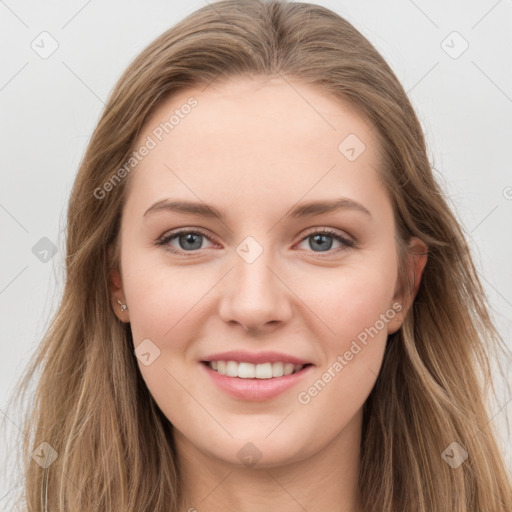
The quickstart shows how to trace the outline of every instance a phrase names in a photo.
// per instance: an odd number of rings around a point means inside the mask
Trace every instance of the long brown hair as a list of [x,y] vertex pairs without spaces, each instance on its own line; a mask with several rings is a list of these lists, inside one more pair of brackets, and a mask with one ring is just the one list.
[[[125,164],[148,117],[174,92],[239,75],[294,78],[316,86],[356,108],[371,123],[381,143],[383,162],[378,172],[385,183],[394,208],[399,256],[405,259],[408,240],[414,236],[424,241],[430,253],[419,290],[400,330],[389,336],[380,375],[364,407],[363,433],[361,449],[360,491],[365,509],[386,512],[418,511],[504,512],[512,510],[511,486],[486,407],[484,393],[492,383],[488,354],[504,345],[489,316],[489,307],[462,230],[432,172],[420,123],[399,81],[375,48],[346,20],[322,6],[298,2],[246,0],[221,0],[198,10],[153,41],[130,65],[114,88],[86,150],[70,198],[67,221],[66,278],[62,299],[47,331],[20,380],[18,394],[21,399],[38,371],[37,387],[22,427],[24,511],[177,512],[180,501],[180,474],[176,462],[171,425],[151,397],[136,364],[130,328],[117,319],[110,305],[109,270],[118,266],[117,255],[109,262],[108,247],[116,245],[127,179],[104,186]],[[31,457],[32,451],[45,441],[59,456],[45,469]],[[456,468],[447,462],[463,449],[469,456]],[[54,452],[46,445],[38,449],[50,460]]]

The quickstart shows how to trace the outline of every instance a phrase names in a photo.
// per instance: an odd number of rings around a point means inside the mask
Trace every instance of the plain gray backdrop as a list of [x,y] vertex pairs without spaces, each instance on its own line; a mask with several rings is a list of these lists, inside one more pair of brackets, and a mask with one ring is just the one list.
[[[51,0],[47,2],[0,0],[0,60],[1,155],[0,224],[1,228],[0,299],[0,414],[29,355],[39,342],[58,303],[64,279],[65,213],[70,190],[81,158],[110,91],[128,64],[145,46],[179,20],[208,2],[164,0],[141,1]],[[345,17],[377,47],[404,85],[425,130],[430,158],[458,216],[468,234],[476,264],[492,306],[495,320],[508,346],[512,348],[512,170],[512,29],[512,0],[451,1],[401,0],[393,1],[316,1]],[[505,423],[512,415],[512,400],[504,385],[500,400],[493,406],[492,416],[500,435],[508,466],[512,467],[511,439]],[[5,477],[0,483],[0,509],[4,509],[18,483]],[[15,430],[20,419],[10,415],[8,424]],[[55,244],[55,255],[48,249]]]

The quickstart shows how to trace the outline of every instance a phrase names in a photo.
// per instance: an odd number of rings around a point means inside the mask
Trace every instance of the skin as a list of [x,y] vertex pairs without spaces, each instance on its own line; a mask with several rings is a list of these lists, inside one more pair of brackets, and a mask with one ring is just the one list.
[[[121,321],[130,322],[135,346],[149,338],[161,353],[148,367],[137,360],[148,389],[173,426],[185,498],[181,510],[257,512],[271,510],[289,511],[361,511],[357,490],[363,405],[378,378],[388,334],[398,330],[419,284],[427,256],[411,256],[406,263],[416,286],[402,293],[398,280],[393,211],[385,189],[377,175],[380,147],[370,126],[348,105],[311,85],[279,79],[236,78],[219,85],[189,89],[167,100],[151,117],[138,139],[138,148],[159,124],[193,96],[199,103],[132,171],[121,223],[120,270],[112,273],[112,307]],[[198,363],[209,354],[233,349],[273,350],[295,355],[316,365],[309,377],[275,398],[259,403],[232,398],[215,386]],[[297,395],[312,386],[365,329],[373,325],[398,302],[403,308],[352,358],[308,404],[299,403]],[[305,218],[289,218],[286,213],[298,203],[343,197],[359,202],[371,215],[349,208]],[[161,210],[143,215],[153,203],[167,198],[204,202],[226,212],[224,220]],[[178,256],[157,245],[158,239],[178,228],[192,228],[206,234],[196,242],[177,237],[167,243],[185,254]],[[337,148],[346,135],[355,133],[367,149],[351,162]],[[252,236],[264,250],[254,262],[248,264],[235,250],[247,236]],[[334,238],[324,239],[324,251],[312,235],[326,227],[358,244],[348,248]],[[262,456],[252,468],[243,464],[236,454],[250,441]],[[414,238],[410,247],[426,252],[426,246]],[[117,300],[129,306],[122,312]]]

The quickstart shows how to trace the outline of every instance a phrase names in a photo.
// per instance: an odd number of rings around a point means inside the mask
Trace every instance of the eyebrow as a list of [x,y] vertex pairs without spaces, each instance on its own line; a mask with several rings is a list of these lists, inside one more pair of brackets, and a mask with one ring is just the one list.
[[[312,201],[296,206],[288,215],[295,218],[309,217],[322,214],[331,213],[341,209],[349,209],[361,212],[370,217],[372,216],[369,210],[359,203],[349,198],[337,198],[337,199],[321,201]],[[226,216],[224,212],[204,203],[179,200],[173,200],[165,199],[154,203],[143,215],[160,211],[167,211],[201,216],[209,218],[216,218],[220,220],[224,219]]]

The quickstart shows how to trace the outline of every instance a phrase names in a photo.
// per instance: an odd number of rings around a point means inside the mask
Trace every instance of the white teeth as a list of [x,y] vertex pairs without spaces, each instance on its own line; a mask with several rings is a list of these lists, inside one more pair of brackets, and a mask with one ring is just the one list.
[[280,377],[284,375],[284,364],[280,362],[279,362],[272,364],[272,376],[275,377]]
[[209,367],[221,374],[231,377],[236,377],[250,379],[254,378],[261,379],[267,379],[289,375],[302,369],[305,365],[295,365],[291,363],[285,363],[281,362],[256,364],[246,362],[226,361],[212,361],[208,363]]
[[228,361],[226,364],[226,375],[230,377],[237,377],[238,375],[238,363],[234,361]]
[[[254,377],[260,379],[267,379],[272,378],[272,364],[270,363],[264,363],[262,364],[252,365],[255,369],[255,373]],[[244,377],[243,373],[242,375],[242,379]]]
[[[253,364],[242,362],[237,365],[237,373],[233,376],[244,378],[255,378],[256,370],[256,368],[254,364]],[[236,365],[238,363],[234,362],[232,362]],[[262,378],[259,376],[258,374],[258,378]]]

